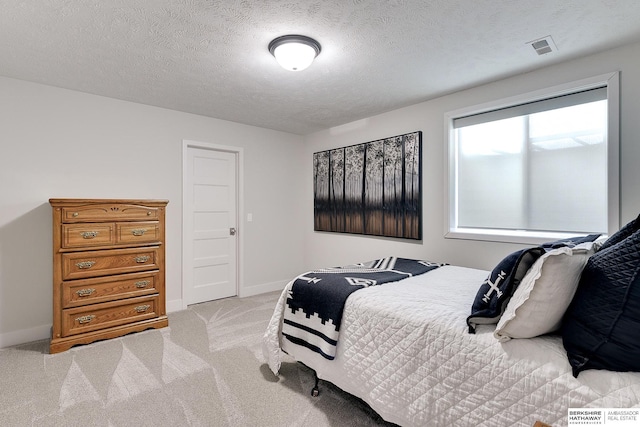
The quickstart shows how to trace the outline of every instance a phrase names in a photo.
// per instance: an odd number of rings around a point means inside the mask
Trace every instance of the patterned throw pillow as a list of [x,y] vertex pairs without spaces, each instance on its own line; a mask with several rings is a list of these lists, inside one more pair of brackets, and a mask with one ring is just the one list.
[[526,273],[536,260],[546,252],[542,247],[519,250],[513,253],[502,260],[492,271],[489,276],[480,287],[472,306],[472,313],[467,319],[467,323],[469,327],[469,332],[474,333],[477,325],[484,324],[497,324],[513,292]]
[[474,333],[477,325],[484,324],[497,324],[511,296],[532,265],[548,250],[561,247],[573,247],[579,244],[594,241],[601,235],[594,234],[586,236],[564,239],[546,243],[537,247],[517,251],[504,258],[492,271],[489,276],[482,284],[479,289],[472,306],[471,314],[467,319],[470,333]]

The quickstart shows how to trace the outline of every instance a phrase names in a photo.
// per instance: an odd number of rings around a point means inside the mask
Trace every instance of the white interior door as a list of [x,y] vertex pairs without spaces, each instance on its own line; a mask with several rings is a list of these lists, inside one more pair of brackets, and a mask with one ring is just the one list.
[[184,165],[184,210],[183,215],[184,251],[183,298],[188,305],[237,295],[237,172],[237,164],[236,153],[196,147],[188,145]]

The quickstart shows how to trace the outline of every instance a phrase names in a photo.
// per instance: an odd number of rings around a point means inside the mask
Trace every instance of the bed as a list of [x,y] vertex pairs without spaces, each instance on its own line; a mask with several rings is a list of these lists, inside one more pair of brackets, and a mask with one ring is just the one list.
[[[520,337],[503,324],[474,324],[475,334],[469,331],[470,306],[481,294],[479,286],[491,278],[492,271],[449,265],[443,265],[428,272],[379,286],[370,286],[351,293],[345,302],[335,356],[332,360],[282,337],[282,328],[294,280],[283,290],[264,336],[263,353],[271,370],[277,375],[285,353],[314,370],[318,378],[330,382],[365,401],[385,420],[404,426],[532,426],[538,421],[557,426],[567,425],[569,408],[640,408],[640,372],[626,372],[586,366],[577,370],[569,361],[561,329],[529,338]],[[534,277],[535,287],[551,274],[560,275],[571,269],[576,277],[575,289],[563,297],[574,305],[580,296],[582,270],[598,248],[594,245],[580,253],[575,247],[556,248],[551,256],[543,252],[525,268],[517,289],[524,288],[525,277]],[[546,321],[553,316],[528,311],[524,320],[534,324],[537,316]],[[637,237],[631,257],[640,255],[640,232]],[[640,289],[637,267],[629,285]],[[515,316],[505,304],[501,318]],[[532,287],[526,299],[535,299]],[[568,268],[568,259],[575,264]],[[511,290],[513,300],[518,296]]]

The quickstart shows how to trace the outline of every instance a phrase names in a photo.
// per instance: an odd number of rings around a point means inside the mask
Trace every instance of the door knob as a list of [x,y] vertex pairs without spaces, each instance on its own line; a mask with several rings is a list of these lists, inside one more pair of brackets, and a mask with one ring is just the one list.
[[233,228],[233,227],[229,229],[229,232],[231,236],[237,235],[236,234],[236,228]]

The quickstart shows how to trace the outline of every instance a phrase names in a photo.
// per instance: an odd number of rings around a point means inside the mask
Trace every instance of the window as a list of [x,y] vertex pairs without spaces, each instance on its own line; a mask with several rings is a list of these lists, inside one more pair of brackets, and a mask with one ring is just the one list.
[[552,239],[594,233],[606,233],[618,229],[618,74],[616,73],[481,106],[448,113],[445,118],[449,142],[448,195],[448,220],[445,237],[525,243],[538,243]]

